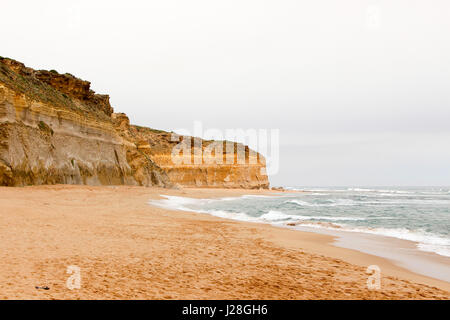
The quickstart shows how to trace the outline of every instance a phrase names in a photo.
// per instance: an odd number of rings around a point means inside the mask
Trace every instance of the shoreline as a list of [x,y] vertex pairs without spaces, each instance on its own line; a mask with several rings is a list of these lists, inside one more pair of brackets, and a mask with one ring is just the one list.
[[[58,185],[15,188],[0,188],[0,257],[4,263],[0,267],[0,298],[7,299],[450,299],[450,283],[412,272],[396,265],[387,259],[335,246],[334,236],[275,227],[270,225],[224,219],[201,213],[161,209],[147,204],[152,199],[157,200],[164,194],[184,197],[199,198],[229,197],[253,194],[273,194],[279,191],[228,189],[186,189],[176,190],[123,186],[100,187]],[[69,290],[64,286],[67,279],[66,269],[68,265],[78,265],[82,273],[82,287],[78,290]],[[382,290],[367,290],[367,265],[379,265],[382,271]],[[50,286],[48,291],[36,290],[34,286]]]
[[392,263],[398,266],[416,274],[429,277],[440,281],[444,281],[450,284],[450,257],[442,256],[433,252],[423,251],[417,248],[417,242],[381,235],[358,232],[354,232],[343,230],[333,230],[317,228],[299,227],[297,230],[301,232],[310,232],[334,236],[333,245],[339,247],[357,251],[389,260]]
[[[164,209],[188,212],[196,212],[234,221],[245,222],[270,225],[274,227],[295,230],[299,232],[305,232],[325,235],[333,237],[332,245],[342,248],[350,249],[389,260],[389,262],[416,274],[432,278],[450,284],[450,257],[444,256],[431,251],[420,250],[417,246],[418,242],[380,234],[359,232],[342,229],[336,229],[317,226],[317,227],[293,223],[285,225],[262,221],[257,222],[219,216],[210,213],[186,209],[181,206],[176,205],[171,207],[169,198],[167,205],[161,205],[154,203],[148,203],[151,205],[160,207]],[[262,195],[279,196],[284,195],[278,190],[269,190],[256,193],[258,195]],[[240,196],[250,195],[250,192],[245,192]],[[208,198],[216,198],[220,200],[222,197],[205,197]],[[188,198],[199,198],[189,196]],[[295,193],[296,191],[287,193]]]
[[[328,254],[332,253],[333,257],[342,258],[348,262],[367,267],[372,264],[365,263],[362,261],[376,261],[381,268],[387,270],[387,275],[403,277],[409,280],[439,287],[450,292],[450,274],[443,274],[446,263],[450,263],[450,258],[431,252],[422,251],[416,248],[416,242],[398,238],[375,234],[368,234],[360,232],[354,232],[342,230],[332,230],[325,228],[301,226],[292,227],[259,222],[251,222],[225,218],[215,216],[207,213],[197,212],[198,214],[207,215],[219,219],[231,220],[240,223],[259,224],[301,233],[321,235],[329,238],[317,240],[324,248],[323,253]],[[257,191],[249,190],[236,190],[232,193],[237,196],[252,195],[271,195],[276,196],[280,195],[280,190],[261,190]],[[230,196],[228,192],[222,195],[222,190],[218,188],[218,193],[204,198],[219,198],[223,196]],[[351,253],[341,251],[336,254],[325,246],[331,246],[338,249],[351,250]],[[389,245],[395,242],[395,253],[387,254],[391,251],[381,251],[387,248],[393,249]],[[189,188],[188,190],[209,190],[207,189]],[[304,191],[292,191],[290,190],[285,193],[306,192]],[[189,195],[190,198],[194,198],[201,199],[201,197]],[[360,242],[362,240],[367,246],[361,246]],[[181,209],[176,209],[177,211],[190,212],[195,211],[185,211]],[[430,273],[426,268],[433,268]],[[357,252],[361,257],[355,257]],[[420,265],[418,266],[414,265],[417,261]],[[380,243],[383,243],[383,248],[380,247]],[[418,259],[412,259],[413,256]],[[407,253],[403,252],[408,249]],[[378,244],[377,248],[374,247]]]

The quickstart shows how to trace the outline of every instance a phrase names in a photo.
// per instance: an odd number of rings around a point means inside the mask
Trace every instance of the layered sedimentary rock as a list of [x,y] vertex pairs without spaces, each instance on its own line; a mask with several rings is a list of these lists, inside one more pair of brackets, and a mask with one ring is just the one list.
[[265,166],[265,159],[259,154],[251,150],[246,146],[236,143],[224,141],[208,141],[197,138],[180,136],[176,134],[143,127],[130,125],[128,117],[124,113],[112,115],[117,129],[125,139],[133,141],[139,150],[146,155],[159,167],[166,172],[172,182],[183,186],[204,187],[247,188],[269,188],[269,183]]
[[[173,148],[178,145],[170,133],[130,125],[125,114],[115,114],[109,102],[109,96],[97,94],[90,89],[90,83],[79,79],[69,74],[60,74],[55,71],[36,71],[10,59],[0,58],[0,185],[15,186],[42,184],[132,185],[150,186],[154,185],[168,187],[178,184],[184,186],[258,188],[268,187],[268,180],[265,174],[264,159],[258,155],[252,157],[252,153],[247,147],[246,156],[247,162],[226,164],[208,163],[208,158],[188,164],[183,163],[179,164],[173,161]],[[194,155],[199,150],[206,150],[211,141],[200,141],[200,148],[191,149]]]

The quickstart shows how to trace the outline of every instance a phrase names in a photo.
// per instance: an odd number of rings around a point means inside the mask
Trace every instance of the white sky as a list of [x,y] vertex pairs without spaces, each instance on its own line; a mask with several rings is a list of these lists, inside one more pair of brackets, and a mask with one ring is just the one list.
[[126,112],[134,124],[169,130],[181,128],[192,130],[194,121],[201,120],[204,128],[281,129],[280,172],[270,178],[274,185],[450,185],[450,2],[446,0],[321,0],[309,1],[287,0],[258,0],[70,1],[34,1],[2,0],[0,7],[0,55],[16,59],[31,67],[68,72],[90,81],[97,92],[110,94],[115,112]]

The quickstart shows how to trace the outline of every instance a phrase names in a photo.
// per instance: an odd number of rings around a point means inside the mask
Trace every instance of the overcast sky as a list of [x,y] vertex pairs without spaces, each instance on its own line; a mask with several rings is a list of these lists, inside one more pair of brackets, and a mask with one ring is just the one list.
[[310,0],[262,0],[56,1],[1,0],[0,54],[23,62],[30,67],[68,72],[90,81],[95,92],[109,94],[115,111],[127,113],[133,123],[166,130],[184,128],[191,131],[196,120],[202,121],[204,128],[280,129],[280,172],[270,177],[273,185],[450,185],[450,2],[446,0]]

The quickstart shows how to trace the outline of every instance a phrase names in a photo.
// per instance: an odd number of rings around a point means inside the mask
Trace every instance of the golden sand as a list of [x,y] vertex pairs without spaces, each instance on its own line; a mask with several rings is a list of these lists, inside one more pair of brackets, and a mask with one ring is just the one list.
[[[166,210],[148,205],[149,199],[158,199],[161,194],[203,198],[256,193],[260,191],[196,189],[169,190],[156,188],[67,186],[60,185],[17,188],[0,188],[0,299],[450,299],[450,283],[418,275],[396,266],[384,259],[331,245],[333,237],[273,227],[268,225],[231,221],[196,213]],[[366,268],[373,264],[379,265],[382,271],[381,290],[368,290]],[[67,273],[68,266],[80,267],[81,289],[67,289],[66,282],[71,275]]]

